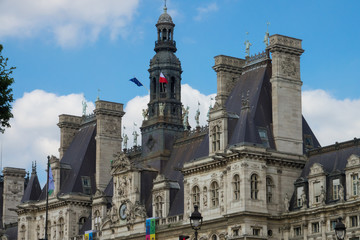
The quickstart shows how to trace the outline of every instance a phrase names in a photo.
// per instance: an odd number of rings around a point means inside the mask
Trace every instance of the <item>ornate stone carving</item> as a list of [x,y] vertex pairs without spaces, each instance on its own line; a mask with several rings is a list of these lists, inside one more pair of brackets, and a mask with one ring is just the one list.
[[346,167],[350,167],[359,166],[360,164],[360,157],[354,154],[353,154],[348,158]]
[[120,172],[126,170],[130,170],[132,166],[132,164],[129,159],[125,154],[124,152],[117,153],[119,154],[114,155],[115,159],[112,165],[112,168],[115,169],[116,172]]
[[311,167],[310,170],[310,174],[308,175],[312,175],[324,173],[324,170],[322,165],[318,163],[314,163]]
[[282,62],[281,60],[280,67],[281,69],[281,73],[289,77],[293,77],[295,76],[297,72],[296,65],[290,57],[286,57]]
[[134,224],[136,219],[139,217],[143,221],[145,220],[147,216],[145,207],[137,201],[134,205],[131,201],[128,201],[127,204],[126,212],[126,216],[127,226],[128,230],[132,230]]

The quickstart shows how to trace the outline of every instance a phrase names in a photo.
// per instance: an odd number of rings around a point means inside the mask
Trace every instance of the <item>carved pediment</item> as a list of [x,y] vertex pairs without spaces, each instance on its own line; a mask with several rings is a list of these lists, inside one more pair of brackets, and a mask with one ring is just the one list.
[[310,177],[312,175],[322,174],[325,173],[325,172],[322,165],[318,163],[314,163],[310,168],[310,174],[309,172]]
[[346,167],[352,167],[359,166],[360,168],[360,157],[354,154],[353,154],[348,158]]
[[129,170],[131,170],[132,166],[132,164],[130,160],[123,151],[119,153],[114,155],[115,159],[112,164],[112,174],[117,174],[115,173],[123,172]]

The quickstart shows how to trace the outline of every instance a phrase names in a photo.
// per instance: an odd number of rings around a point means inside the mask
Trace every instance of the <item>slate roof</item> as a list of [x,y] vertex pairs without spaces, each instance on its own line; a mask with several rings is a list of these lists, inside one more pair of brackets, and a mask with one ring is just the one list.
[[[96,190],[95,178],[96,162],[96,142],[95,138],[96,132],[96,124],[89,124],[80,129],[74,138],[72,142],[65,153],[63,157],[60,161],[61,169],[60,176],[61,174],[60,193],[83,193],[82,182],[81,176],[86,176],[90,177],[92,190],[92,194],[94,194]],[[46,188],[47,186],[46,183],[40,195],[39,200],[46,200]]]
[[25,202],[38,200],[41,194],[41,189],[40,185],[36,172],[33,172],[25,190],[21,202],[23,203]]
[[344,172],[347,162],[348,158],[353,154],[360,156],[360,139],[355,139],[353,140],[328,146],[310,151],[308,152],[309,158],[302,172],[300,177],[306,179],[310,172],[310,168],[314,163],[318,163],[322,165],[325,172],[332,173],[337,171]]

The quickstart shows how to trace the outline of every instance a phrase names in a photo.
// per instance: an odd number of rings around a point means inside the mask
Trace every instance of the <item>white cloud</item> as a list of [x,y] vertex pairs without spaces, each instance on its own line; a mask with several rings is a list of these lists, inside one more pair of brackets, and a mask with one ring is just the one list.
[[216,12],[218,9],[218,7],[216,3],[214,2],[212,3],[211,3],[205,6],[197,8],[197,10],[198,14],[194,17],[195,20],[200,21],[204,18],[204,16],[212,12]]
[[[45,169],[47,156],[52,155],[58,156],[58,149],[60,145],[60,131],[56,124],[58,123],[58,116],[63,113],[81,116],[82,112],[82,102],[84,98],[83,94],[72,94],[64,96],[60,96],[40,90],[35,90],[29,93],[25,93],[22,98],[16,100],[13,105],[13,112],[14,118],[10,120],[11,128],[6,129],[5,133],[0,135],[0,140],[2,144],[2,158],[4,167],[17,167],[29,169],[32,161],[36,161],[40,165],[39,169]],[[92,102],[87,102],[88,108],[88,113],[92,112],[95,107]]]
[[118,35],[122,36],[126,35],[126,26],[131,20],[139,4],[139,0],[104,0],[100,1],[96,0],[51,0],[53,1],[39,0],[34,1],[26,0],[1,0],[0,5],[0,39],[6,37],[32,37],[45,32],[53,34],[57,43],[63,47],[72,47],[88,41],[91,42],[96,41],[99,35],[103,31],[108,31],[111,39],[116,39]]
[[303,114],[314,133],[316,135],[322,146],[333,144],[337,141],[340,142],[350,140],[355,137],[360,138],[360,110],[360,99],[336,99],[324,90],[318,89],[319,90],[304,91],[302,97],[303,95],[302,105],[303,103]]

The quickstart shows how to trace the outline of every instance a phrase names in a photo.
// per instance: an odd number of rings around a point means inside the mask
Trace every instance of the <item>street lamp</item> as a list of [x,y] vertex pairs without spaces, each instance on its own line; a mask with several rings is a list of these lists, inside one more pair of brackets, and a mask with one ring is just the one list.
[[190,219],[190,223],[193,230],[195,230],[195,240],[197,240],[198,232],[196,231],[200,230],[202,224],[202,220],[203,218],[198,210],[198,206],[196,205],[194,205],[194,209],[195,209],[193,213],[191,214]]
[[345,237],[346,232],[346,228],[345,226],[342,222],[342,218],[340,217],[339,217],[334,229],[335,229],[335,234],[338,240],[343,240]]

